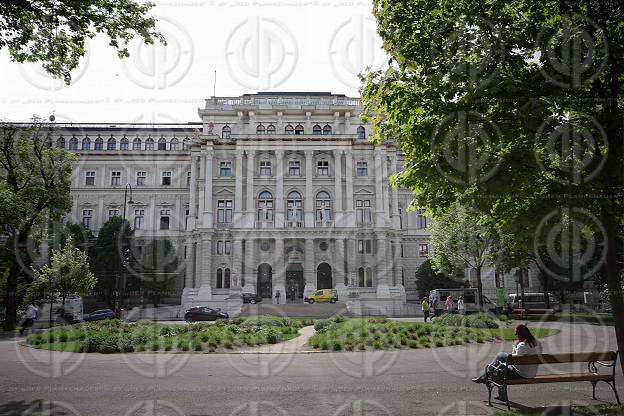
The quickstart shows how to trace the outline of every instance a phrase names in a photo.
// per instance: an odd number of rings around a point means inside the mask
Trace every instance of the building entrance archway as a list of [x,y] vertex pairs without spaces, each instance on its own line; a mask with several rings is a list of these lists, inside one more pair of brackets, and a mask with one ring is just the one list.
[[320,263],[317,268],[317,289],[331,289],[333,285],[332,274],[332,270],[331,266],[327,263]]
[[264,263],[258,266],[257,279],[257,293],[263,298],[272,299],[272,268],[268,263]]
[[304,276],[304,271],[303,266],[299,263],[291,263],[287,265],[286,272],[286,295],[287,303],[299,303],[303,298],[304,289],[305,285]]

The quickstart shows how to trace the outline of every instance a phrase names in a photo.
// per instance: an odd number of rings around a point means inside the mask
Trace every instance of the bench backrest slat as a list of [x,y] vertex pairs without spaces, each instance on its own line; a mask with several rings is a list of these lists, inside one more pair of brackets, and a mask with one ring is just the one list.
[[569,363],[577,362],[614,361],[616,357],[616,352],[612,351],[608,351],[606,352],[592,352],[570,353],[546,354],[515,356],[510,356],[510,364],[519,365],[546,364]]

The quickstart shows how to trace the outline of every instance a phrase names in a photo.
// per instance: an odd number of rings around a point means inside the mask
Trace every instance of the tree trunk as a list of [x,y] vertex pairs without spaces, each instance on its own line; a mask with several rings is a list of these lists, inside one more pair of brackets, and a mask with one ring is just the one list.
[[479,266],[475,268],[475,270],[477,283],[478,295],[478,309],[483,312],[483,290],[481,276],[481,266]]
[[519,279],[521,294],[521,298],[523,313],[526,315],[528,313],[525,300],[525,295],[524,286],[525,278],[526,268],[522,267],[520,269],[520,279]]
[[54,301],[52,300],[50,300],[49,321],[49,328],[52,328],[53,316],[53,309]]

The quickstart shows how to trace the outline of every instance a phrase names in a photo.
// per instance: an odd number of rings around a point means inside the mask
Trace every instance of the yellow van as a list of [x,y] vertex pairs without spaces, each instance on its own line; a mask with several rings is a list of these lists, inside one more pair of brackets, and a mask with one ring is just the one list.
[[308,302],[308,303],[312,304],[316,302],[326,302],[333,303],[337,302],[338,298],[337,289],[321,289],[308,296],[304,297],[304,302]]

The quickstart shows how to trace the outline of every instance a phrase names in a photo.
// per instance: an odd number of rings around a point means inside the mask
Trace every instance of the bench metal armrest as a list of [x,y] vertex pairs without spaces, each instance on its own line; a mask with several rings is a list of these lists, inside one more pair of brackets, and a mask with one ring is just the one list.
[[603,367],[608,367],[612,368],[612,378],[615,378],[615,373],[617,365],[618,355],[619,357],[619,351],[616,351],[616,354],[613,361],[609,363],[600,361],[592,361],[588,362],[588,371],[593,372],[591,373],[598,374],[599,372],[598,367],[595,365],[599,365]]

